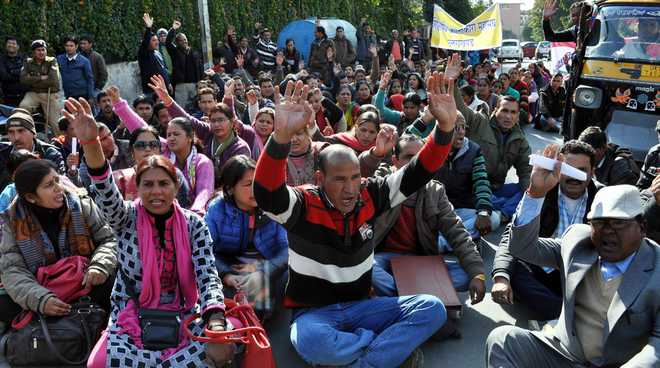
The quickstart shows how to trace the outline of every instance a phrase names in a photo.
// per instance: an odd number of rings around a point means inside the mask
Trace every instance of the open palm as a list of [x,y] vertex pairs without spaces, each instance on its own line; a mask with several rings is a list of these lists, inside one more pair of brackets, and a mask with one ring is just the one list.
[[461,71],[461,61],[459,53],[453,53],[448,59],[444,74],[444,78],[450,78],[456,81],[460,77]]
[[457,117],[457,107],[453,96],[454,82],[453,78],[447,78],[441,73],[434,72],[427,80],[427,92],[429,104],[429,110],[437,122],[439,128],[444,132],[449,132],[453,131]]
[[548,18],[553,16],[558,10],[557,4],[556,0],[546,0],[544,4],[543,13],[543,17],[544,17]]
[[151,83],[147,85],[157,94],[158,98],[164,102],[166,106],[170,105],[172,103],[172,99],[168,92],[168,88],[163,77],[160,75],[153,75],[150,79]]
[[70,98],[65,101],[65,109],[61,111],[74,129],[77,138],[82,142],[88,141],[93,141],[98,138],[98,128],[89,104],[85,99],[81,98],[77,100]]
[[313,113],[313,110],[309,103],[305,100],[309,91],[309,87],[303,85],[302,81],[299,81],[294,85],[293,81],[289,81],[287,85],[282,103],[276,105],[275,110],[274,128],[276,136],[280,137],[288,143],[293,135],[300,130],[306,127]]

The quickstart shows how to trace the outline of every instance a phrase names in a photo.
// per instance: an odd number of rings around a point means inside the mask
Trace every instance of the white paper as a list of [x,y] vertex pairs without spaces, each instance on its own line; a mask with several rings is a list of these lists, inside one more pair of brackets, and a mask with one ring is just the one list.
[[[75,137],[72,138],[72,144],[71,142],[72,147],[71,151],[73,155],[77,154],[77,138]],[[73,165],[72,168],[74,170],[76,169],[76,165]]]
[[[555,163],[558,162],[554,159],[550,158],[540,155],[534,154],[529,155],[530,160],[529,163],[533,166],[540,167],[547,170],[554,170]],[[568,176],[577,180],[583,181],[587,181],[587,174],[583,171],[571,166],[564,162],[563,161],[561,168],[561,174]]]

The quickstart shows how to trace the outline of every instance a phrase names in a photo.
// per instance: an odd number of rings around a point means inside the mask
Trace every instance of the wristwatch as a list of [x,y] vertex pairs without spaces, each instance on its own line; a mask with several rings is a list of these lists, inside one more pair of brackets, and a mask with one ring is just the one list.
[[479,211],[478,212],[478,216],[490,217],[490,215],[489,211],[485,210],[481,210]]

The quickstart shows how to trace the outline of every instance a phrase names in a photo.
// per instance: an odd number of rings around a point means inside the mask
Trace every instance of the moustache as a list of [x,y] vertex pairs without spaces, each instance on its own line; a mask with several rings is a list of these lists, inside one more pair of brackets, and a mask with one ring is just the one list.
[[576,185],[580,185],[584,183],[584,182],[579,180],[573,179],[568,179],[565,181],[567,184]]

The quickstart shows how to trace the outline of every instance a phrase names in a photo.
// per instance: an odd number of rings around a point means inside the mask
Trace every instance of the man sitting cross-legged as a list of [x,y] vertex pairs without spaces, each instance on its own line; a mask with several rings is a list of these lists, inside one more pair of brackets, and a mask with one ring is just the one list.
[[445,308],[438,298],[428,295],[369,299],[374,252],[373,227],[376,220],[385,211],[400,204],[425,185],[444,162],[449,152],[456,114],[456,107],[452,98],[453,82],[436,73],[428,79],[430,108],[437,121],[435,131],[419,153],[405,167],[384,178],[361,179],[358,157],[352,150],[343,146],[331,145],[319,154],[318,186],[289,187],[285,184],[287,159],[291,138],[311,120],[312,108],[303,100],[309,90],[299,80],[295,86],[289,81],[285,95],[285,103],[276,107],[274,131],[259,159],[255,172],[254,195],[260,208],[287,228],[289,237],[289,277],[284,302],[287,307],[294,308],[290,336],[292,344],[304,360],[315,365],[341,365],[379,367],[396,367],[401,365],[419,367],[422,363],[421,351],[416,348],[441,327],[446,318]]
[[[458,257],[458,263],[450,256],[446,261],[454,288],[459,291],[464,291],[469,289],[473,304],[482,300],[485,292],[485,279],[483,262],[469,234],[456,214],[445,193],[444,185],[436,180],[432,180],[401,204],[387,211],[377,219],[374,231],[374,242],[380,246],[375,256],[375,262],[373,272],[373,284],[376,294],[382,296],[398,296],[390,262],[392,257],[404,255],[439,255],[438,237],[441,233],[448,240],[453,249],[453,253]],[[393,165],[382,164],[376,173],[377,176],[385,176],[402,169],[422,148],[425,142],[415,135],[404,135],[396,144],[392,161]]]

